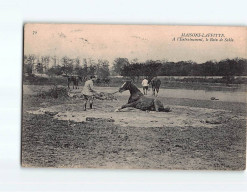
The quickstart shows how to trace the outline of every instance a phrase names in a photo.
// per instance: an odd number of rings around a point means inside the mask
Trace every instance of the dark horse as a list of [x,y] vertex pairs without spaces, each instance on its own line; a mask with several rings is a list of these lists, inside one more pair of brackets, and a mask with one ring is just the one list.
[[131,81],[127,81],[119,88],[119,92],[124,92],[122,91],[129,90],[130,92],[130,96],[127,104],[124,105],[120,108],[115,111],[119,111],[124,108],[129,107],[133,107],[142,110],[146,111],[147,110],[151,111],[164,112],[169,112],[170,110],[170,108],[169,107],[165,108],[164,107],[162,103],[157,99],[145,97],[143,94]]
[[79,89],[79,81],[82,81],[82,77],[78,76],[69,76],[67,77],[68,83],[68,87],[70,90],[70,83],[72,82],[73,86],[73,90],[75,86],[76,89]]
[[[151,87],[152,85],[153,96],[157,96],[158,96],[159,90],[161,83],[160,79],[159,79],[156,77],[155,77],[150,81]],[[156,95],[155,94],[156,91]]]

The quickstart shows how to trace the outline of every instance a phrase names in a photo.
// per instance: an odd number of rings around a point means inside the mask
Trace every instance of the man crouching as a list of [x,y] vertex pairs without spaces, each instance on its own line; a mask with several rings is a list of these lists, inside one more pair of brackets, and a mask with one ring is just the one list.
[[83,88],[82,93],[84,96],[85,101],[84,105],[84,109],[86,112],[86,106],[88,101],[89,101],[90,109],[92,109],[93,105],[94,95],[95,95],[98,93],[94,90],[93,83],[96,79],[95,76],[90,76],[90,79],[86,81]]

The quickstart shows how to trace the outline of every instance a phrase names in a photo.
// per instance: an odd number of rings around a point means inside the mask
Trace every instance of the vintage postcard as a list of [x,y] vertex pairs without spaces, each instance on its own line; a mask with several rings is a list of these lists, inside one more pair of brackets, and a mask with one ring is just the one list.
[[24,31],[22,132],[21,143],[21,163],[23,167],[86,168],[127,169],[175,169],[198,170],[244,170],[246,166],[246,96],[247,74],[247,27],[206,26],[128,25],[52,24],[24,24]]

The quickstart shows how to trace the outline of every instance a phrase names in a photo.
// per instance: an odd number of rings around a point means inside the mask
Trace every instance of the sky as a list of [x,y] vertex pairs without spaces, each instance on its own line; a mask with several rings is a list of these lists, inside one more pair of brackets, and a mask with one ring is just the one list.
[[[184,61],[191,60],[200,63],[210,60],[214,60],[218,61],[223,59],[240,57],[241,58],[247,58],[247,27],[241,27],[207,26],[175,26],[153,25],[117,25],[73,24],[26,24],[24,27],[24,54],[46,55],[61,57],[66,56],[72,58],[80,57],[80,59],[87,58],[91,58],[95,60],[100,59],[106,59],[112,64],[115,58],[121,57],[128,58],[130,61],[137,58],[139,62],[150,60]],[[205,36],[203,42],[197,41],[177,41],[177,37],[181,37],[182,33],[204,33],[204,35],[209,33],[216,34],[224,34],[223,41],[205,41]],[[228,39],[232,38],[234,41],[225,41],[226,37]],[[187,38],[196,38],[194,37],[184,37]]]

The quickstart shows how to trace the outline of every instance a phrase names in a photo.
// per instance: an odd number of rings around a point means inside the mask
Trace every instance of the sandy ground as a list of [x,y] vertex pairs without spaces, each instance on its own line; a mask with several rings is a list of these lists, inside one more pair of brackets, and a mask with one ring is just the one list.
[[243,116],[231,115],[231,112],[222,110],[218,110],[202,108],[196,108],[185,106],[171,106],[172,111],[167,113],[163,112],[153,112],[155,111],[147,112],[141,111],[137,109],[128,108],[124,109],[120,112],[114,112],[114,110],[119,104],[119,102],[115,102],[107,101],[101,102],[97,101],[94,109],[85,111],[83,109],[83,104],[67,104],[66,106],[62,105],[53,106],[33,111],[28,111],[29,113],[34,114],[46,114],[50,113],[54,119],[69,121],[80,122],[85,122],[88,120],[102,120],[112,122],[117,125],[125,126],[138,127],[184,127],[188,126],[195,127],[202,127],[213,128],[217,125],[221,125],[227,120],[233,118],[245,120]]
[[[245,136],[246,132],[245,103],[214,101],[164,97],[160,94],[159,98],[165,105],[170,107],[172,111],[168,113],[146,112],[134,109],[124,109],[121,113],[113,111],[128,101],[128,91],[117,95],[117,100],[112,101],[108,100],[96,100],[92,110],[83,111],[83,99],[58,100],[40,99],[32,96],[41,90],[47,90],[47,86],[36,88],[32,86],[24,86],[23,111],[22,160],[23,166],[53,167],[86,167],[109,168],[154,168],[177,169],[243,169],[245,165]],[[114,88],[106,92],[114,92]]]

